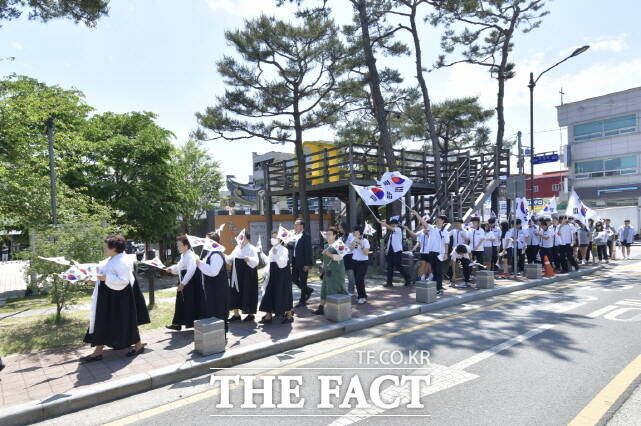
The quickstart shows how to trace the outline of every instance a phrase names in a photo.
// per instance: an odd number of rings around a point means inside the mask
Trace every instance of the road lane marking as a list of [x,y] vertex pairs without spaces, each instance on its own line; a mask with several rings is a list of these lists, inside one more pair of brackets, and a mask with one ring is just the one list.
[[567,426],[581,426],[602,424],[603,422],[607,421],[617,408],[618,403],[622,402],[623,396],[633,387],[638,383],[641,378],[641,355],[639,355],[619,373],[588,403]]
[[[489,349],[469,357],[449,367],[443,367],[443,372],[433,372],[430,376],[432,380],[429,385],[421,386],[421,398],[480,377],[477,375],[463,371],[464,370],[503,351],[523,342],[554,327],[554,324],[545,324],[522,334],[514,337],[494,346]],[[374,406],[371,401],[367,401],[373,407],[366,409],[354,409],[332,422],[329,426],[344,426],[364,420],[370,417],[379,416],[388,410]],[[411,400],[410,383],[402,386],[390,386],[381,392],[382,400],[388,402],[398,398],[403,404]],[[463,376],[457,376],[455,372],[467,373]]]
[[[287,371],[289,367],[298,367],[328,358],[360,347],[369,345],[404,334],[439,325],[457,319],[473,315],[477,313],[520,302],[520,301],[538,297],[542,295],[586,284],[583,280],[573,283],[559,285],[549,289],[541,289],[538,293],[515,297],[508,300],[491,304],[465,312],[451,315],[440,319],[434,319],[429,322],[406,328],[375,337],[302,360],[273,369],[261,375],[275,375],[283,371]],[[218,394],[219,388],[200,393],[128,416],[106,424],[110,426],[121,426],[126,425],[158,415],[201,401]]]

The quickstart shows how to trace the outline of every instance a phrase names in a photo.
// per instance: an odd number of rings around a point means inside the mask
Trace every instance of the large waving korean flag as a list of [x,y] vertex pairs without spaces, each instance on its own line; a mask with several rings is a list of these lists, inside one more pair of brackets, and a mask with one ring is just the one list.
[[388,197],[386,196],[386,192],[382,187],[376,186],[361,186],[352,184],[355,190],[362,200],[368,205],[383,206],[394,200],[388,200]]
[[392,201],[388,200],[388,202],[394,201],[404,196],[409,190],[413,183],[413,181],[399,172],[396,171],[384,173],[378,183],[386,192],[386,199],[388,194],[392,194]]
[[572,190],[566,209],[566,214],[580,220],[583,224],[587,224],[588,218],[595,216],[597,216],[596,212],[583,203],[577,194],[574,190]]

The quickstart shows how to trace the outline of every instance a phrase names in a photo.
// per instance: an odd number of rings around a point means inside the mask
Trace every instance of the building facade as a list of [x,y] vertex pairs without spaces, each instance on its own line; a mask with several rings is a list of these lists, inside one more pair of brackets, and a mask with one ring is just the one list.
[[631,89],[557,106],[557,115],[559,126],[567,126],[568,143],[565,155],[565,161],[568,168],[568,187],[575,190],[582,200],[591,207],[600,208],[627,206],[641,206],[641,174],[639,173],[641,157],[641,135],[639,127],[639,115],[641,111],[641,87]]

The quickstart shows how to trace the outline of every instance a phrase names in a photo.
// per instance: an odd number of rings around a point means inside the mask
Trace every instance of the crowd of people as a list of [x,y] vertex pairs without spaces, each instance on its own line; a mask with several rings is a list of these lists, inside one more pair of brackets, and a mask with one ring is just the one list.
[[[509,276],[509,265],[515,265],[515,274],[523,271],[525,263],[551,262],[557,271],[562,273],[586,263],[607,262],[616,255],[616,245],[620,246],[622,258],[629,258],[636,231],[627,219],[617,231],[608,220],[584,224],[567,216],[557,216],[528,221],[527,225],[517,218],[512,227],[506,222],[498,223],[495,217],[484,223],[476,216],[466,224],[457,218],[450,225],[446,216],[437,216],[433,221],[412,210],[418,226],[414,229],[401,226],[399,218],[379,222],[385,233],[381,249],[385,253],[387,272],[385,287],[391,287],[395,269],[399,272],[408,286],[413,284],[414,278],[402,265],[402,254],[410,252],[418,259],[417,279],[435,281],[438,295],[444,292],[443,282],[449,280],[451,287],[464,288],[471,286],[473,268],[498,271],[498,276]],[[271,250],[266,254],[252,244],[250,234],[244,233],[231,254],[204,250],[196,254],[187,235],[178,236],[176,241],[181,260],[165,270],[178,277],[174,316],[167,328],[174,331],[193,327],[195,320],[214,317],[224,321],[226,333],[233,321],[255,322],[257,313],[262,311],[262,318],[258,322],[264,326],[277,321],[283,325],[294,322],[294,308],[305,306],[314,290],[307,283],[310,270],[314,264],[311,235],[305,230],[305,223],[299,218],[294,225],[293,238],[286,238],[277,232],[271,234]],[[83,363],[101,359],[104,346],[120,349],[133,346],[126,356],[136,356],[144,351],[145,344],[141,341],[138,326],[149,322],[149,315],[141,292],[133,272],[133,262],[123,253],[127,243],[122,236],[114,235],[105,240],[106,259],[99,264],[92,304],[90,323],[84,341],[95,347],[94,352],[82,358]],[[357,225],[349,233],[344,225],[337,228],[331,227],[324,233],[325,243],[321,253],[320,275],[321,279],[320,303],[312,313],[322,316],[327,296],[335,294],[354,295],[358,304],[368,303],[365,279],[370,261],[371,244],[362,227]],[[292,285],[299,287],[300,299],[294,306]],[[259,269],[263,269],[262,298],[259,298]],[[212,232],[206,237],[220,243],[219,234]],[[456,282],[458,264],[463,274],[463,282]],[[403,228],[413,243],[410,248],[403,236]]]

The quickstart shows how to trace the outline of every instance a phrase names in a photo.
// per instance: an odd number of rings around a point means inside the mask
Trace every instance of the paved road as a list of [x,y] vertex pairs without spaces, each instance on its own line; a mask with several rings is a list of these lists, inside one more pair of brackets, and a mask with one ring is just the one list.
[[[305,398],[304,409],[239,408],[243,398],[243,387],[233,385],[230,394],[232,409],[215,408],[221,400],[219,387],[209,385],[210,377],[201,377],[52,420],[48,424],[95,424],[118,420],[117,424],[157,425],[244,424],[264,425],[268,421],[282,425],[343,425],[359,422],[382,425],[430,422],[439,425],[568,424],[580,413],[584,416],[594,415],[605,404],[594,397],[605,392],[611,399],[613,382],[630,376],[629,366],[641,353],[641,263],[628,263],[588,278],[548,285],[449,309],[434,314],[417,316],[361,331],[247,364],[233,370],[219,371],[215,375],[302,376],[301,397]],[[383,402],[400,397],[401,407],[389,409],[374,408],[354,409],[338,407],[347,392],[348,383],[357,379],[364,389],[364,404],[373,404],[369,387],[376,378],[385,375],[400,375],[429,376],[431,383],[419,390],[424,408],[407,408],[407,402],[418,394],[407,386],[394,386],[388,381],[381,386]],[[319,376],[342,375],[340,398],[330,400],[335,408],[319,409],[320,395]],[[641,412],[621,416],[626,424],[641,424]],[[429,360],[420,360],[416,351],[429,351]],[[281,399],[277,380],[274,395],[275,404]],[[389,356],[394,350],[396,360],[400,365],[389,364]],[[256,404],[261,404],[262,397],[255,397]]]

